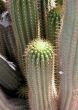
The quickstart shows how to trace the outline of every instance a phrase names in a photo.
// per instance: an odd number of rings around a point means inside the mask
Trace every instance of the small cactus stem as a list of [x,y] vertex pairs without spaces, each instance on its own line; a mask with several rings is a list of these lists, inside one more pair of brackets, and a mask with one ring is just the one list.
[[59,41],[61,28],[62,24],[63,12],[62,6],[61,9],[58,5],[58,8],[56,5],[56,8],[52,9],[48,12],[48,34],[49,32],[47,39],[49,39],[51,41],[55,48],[55,55],[56,53],[55,58],[55,75],[56,83],[56,87],[58,91],[59,94],[59,89],[60,79],[60,75],[58,74],[59,70]]
[[53,110],[51,109],[55,110],[52,104],[53,102],[55,103],[54,101],[56,96],[56,92],[57,92],[55,88],[56,88],[55,85],[55,81],[52,81],[56,79],[55,78],[54,72],[56,71],[53,70],[55,66],[53,65],[55,65],[54,60],[55,62],[54,57],[55,59],[54,55],[54,51],[53,48],[50,43],[49,43],[46,41],[44,41],[40,39],[36,39],[36,40],[31,42],[28,46],[25,51],[24,59],[26,67],[25,69],[25,73],[24,74],[27,79],[29,88],[29,103],[31,110]]

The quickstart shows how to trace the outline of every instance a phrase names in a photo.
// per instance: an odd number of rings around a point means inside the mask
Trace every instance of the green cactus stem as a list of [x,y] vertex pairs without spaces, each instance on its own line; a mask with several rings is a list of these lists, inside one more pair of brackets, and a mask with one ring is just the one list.
[[55,98],[57,97],[57,93],[55,85],[55,56],[53,46],[51,46],[51,44],[46,41],[39,39],[37,39],[33,41],[27,46],[29,47],[25,49],[24,57],[25,65],[25,77],[27,78],[29,89],[29,103],[31,110],[57,110],[57,108]]
[[49,28],[48,29],[49,33],[49,37],[46,39],[49,39],[55,46],[56,42],[55,42],[58,34],[61,27],[61,20],[63,15],[63,11],[62,7],[58,6],[57,7],[51,10],[48,15],[48,24]]
[[56,86],[58,90],[59,93],[59,91],[60,77],[58,73],[59,73],[59,37],[61,29],[63,16],[63,6],[59,5],[56,5],[56,7],[49,11],[48,16],[48,35],[47,39],[51,41],[50,42],[54,45],[55,49],[55,55],[56,53],[55,60],[55,70],[56,82]]

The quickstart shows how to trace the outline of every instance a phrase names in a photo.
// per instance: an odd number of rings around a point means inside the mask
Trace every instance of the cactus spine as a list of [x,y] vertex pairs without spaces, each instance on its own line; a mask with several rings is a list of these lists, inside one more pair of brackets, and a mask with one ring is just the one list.
[[55,70],[54,67],[55,69],[55,57],[53,47],[46,41],[40,40],[42,39],[38,39],[36,40],[31,42],[28,46],[28,48],[26,48],[24,57],[25,61],[25,65],[26,67],[25,72],[25,76],[27,79],[29,87],[29,99],[31,110],[56,110],[55,99],[55,98],[57,95],[57,93],[55,85],[55,78],[54,74]]

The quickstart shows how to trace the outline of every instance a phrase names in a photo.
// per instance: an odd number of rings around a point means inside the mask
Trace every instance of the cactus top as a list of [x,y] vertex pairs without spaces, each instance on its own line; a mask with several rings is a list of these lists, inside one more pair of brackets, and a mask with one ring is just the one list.
[[[45,41],[41,39],[37,39],[33,41],[28,45],[28,47],[25,51],[25,55],[31,55],[33,57],[39,58],[42,59],[46,59],[44,58],[48,59],[51,58],[54,52],[53,53],[53,48],[51,44],[47,41]],[[26,53],[27,53],[28,54],[26,54]]]

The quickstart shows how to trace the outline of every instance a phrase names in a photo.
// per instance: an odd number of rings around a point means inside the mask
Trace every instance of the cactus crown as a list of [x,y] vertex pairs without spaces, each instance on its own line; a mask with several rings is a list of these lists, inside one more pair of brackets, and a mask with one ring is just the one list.
[[45,41],[41,39],[37,39],[33,41],[29,44],[31,45],[28,45],[28,47],[25,52],[25,54],[26,52],[28,56],[29,55],[33,58],[35,56],[39,57],[40,60],[44,58],[48,59],[51,58],[51,57],[54,52],[53,53],[53,48],[51,44],[47,41]]

